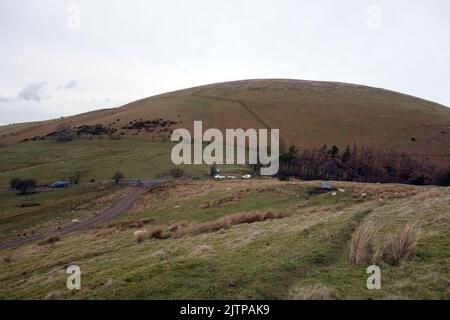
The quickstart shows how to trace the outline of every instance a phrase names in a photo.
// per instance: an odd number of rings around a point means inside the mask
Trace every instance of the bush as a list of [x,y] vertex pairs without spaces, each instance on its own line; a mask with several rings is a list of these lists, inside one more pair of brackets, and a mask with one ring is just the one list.
[[210,170],[210,176],[213,177],[217,175],[218,173],[217,167],[215,162],[211,165]]
[[184,171],[183,170],[178,168],[175,168],[170,170],[170,175],[174,178],[180,178],[184,175]]
[[115,184],[119,184],[119,183],[123,178],[124,180],[124,175],[119,171],[118,171],[113,175],[112,179],[114,180]]
[[440,180],[439,183],[442,186],[450,186],[450,171],[449,171],[443,175]]
[[31,193],[36,187],[37,182],[33,179],[23,179],[15,177],[10,180],[10,187],[18,192],[23,195],[26,194]]
[[68,142],[74,139],[74,134],[70,126],[66,124],[62,124],[58,126],[56,130],[55,137],[58,142]]
[[17,184],[23,179],[16,177],[12,177],[9,183],[9,184],[11,188],[12,189],[16,190]]
[[393,265],[399,265],[406,261],[414,255],[415,250],[417,242],[418,234],[414,224],[408,223],[402,231],[392,236],[387,245],[384,249],[383,254],[383,259],[387,262]]
[[81,171],[77,171],[73,174],[74,175],[69,177],[69,181],[71,185],[76,185],[80,183],[80,181],[81,177],[87,172]]

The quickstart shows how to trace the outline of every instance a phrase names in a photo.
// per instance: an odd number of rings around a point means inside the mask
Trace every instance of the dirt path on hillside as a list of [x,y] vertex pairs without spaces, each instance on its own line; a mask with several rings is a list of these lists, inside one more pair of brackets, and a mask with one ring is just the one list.
[[[202,98],[211,99],[219,101],[223,101],[240,104],[250,115],[254,117],[257,122],[258,122],[264,127],[269,130],[271,129],[271,125],[270,127],[267,122],[266,122],[247,105],[245,101],[227,98],[205,95],[201,94],[201,91],[199,91],[194,93],[191,95],[197,97]],[[281,132],[279,137],[280,145],[280,151],[285,150],[286,150],[287,146],[285,139],[281,136]]]
[[120,199],[113,203],[110,207],[93,217],[79,223],[73,223],[53,232],[37,234],[9,242],[0,243],[0,250],[2,249],[13,248],[26,243],[54,236],[60,236],[78,231],[82,231],[93,228],[105,222],[113,219],[128,211],[142,194],[148,190],[146,187],[150,187],[160,183],[157,181],[151,182],[147,181],[144,185],[144,187],[134,187],[130,192]]

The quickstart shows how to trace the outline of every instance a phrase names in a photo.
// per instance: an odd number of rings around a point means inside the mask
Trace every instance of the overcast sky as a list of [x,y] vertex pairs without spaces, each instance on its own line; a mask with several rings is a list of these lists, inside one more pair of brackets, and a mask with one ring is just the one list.
[[381,87],[413,95],[450,106],[450,0],[386,1],[345,0],[341,1],[261,0],[128,0],[124,1],[98,0],[75,1],[47,0],[0,0],[0,124],[55,118],[101,108],[118,106],[137,99],[173,90],[215,82],[253,78],[284,78],[338,81]]

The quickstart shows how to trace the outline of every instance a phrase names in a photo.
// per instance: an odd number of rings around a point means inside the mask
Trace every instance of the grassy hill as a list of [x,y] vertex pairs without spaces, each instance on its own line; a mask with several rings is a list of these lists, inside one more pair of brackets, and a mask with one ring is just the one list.
[[62,123],[78,126],[86,124],[92,125],[99,123],[116,129],[128,137],[149,140],[166,140],[171,132],[121,129],[134,120],[150,120],[158,118],[178,122],[171,129],[178,127],[192,128],[193,120],[203,120],[205,128],[212,127],[221,129],[230,128],[279,128],[284,144],[295,144],[299,150],[314,147],[320,147],[324,144],[343,146],[355,144],[394,150],[428,158],[443,164],[450,163],[450,109],[438,104],[410,96],[386,90],[350,84],[293,80],[247,80],[214,84],[163,94],[134,102],[119,108],[96,111],[71,117],[38,123],[0,127],[0,144],[7,145],[14,144],[24,139],[46,134],[53,131]]
[[[448,286],[450,197],[449,188],[343,183],[336,183],[344,192],[318,194],[310,193],[320,182],[282,182],[274,180],[254,180],[250,182],[234,181],[195,181],[179,182],[150,190],[135,205],[131,211],[114,221],[92,230],[65,236],[55,243],[46,245],[31,243],[17,248],[0,251],[0,298],[47,298],[94,299],[98,298],[143,299],[406,299],[448,299],[450,295]],[[408,222],[414,222],[418,232],[417,245],[413,255],[400,265],[393,265],[384,261],[379,262],[382,274],[382,286],[380,290],[366,289],[367,264],[353,265],[349,259],[349,241],[358,229],[368,224],[376,228],[374,243],[377,248],[402,230]],[[75,191],[86,204],[77,203],[71,216],[90,216],[93,206],[105,206],[105,192],[110,191],[113,199],[124,190],[93,189],[90,196],[82,190],[61,192],[58,205],[48,206],[44,225],[65,222],[57,220],[62,212],[60,208],[71,204]],[[278,219],[232,225],[218,230],[204,227],[216,225],[218,220],[242,212],[262,213],[269,210],[284,214]],[[78,291],[67,291],[65,268],[71,264],[80,265],[82,272],[82,289]],[[148,230],[160,229],[163,233],[159,239],[150,239],[138,244],[133,236],[134,231],[143,229],[134,224],[145,219],[150,223],[145,226]],[[2,204],[2,211],[17,204],[21,197]],[[21,228],[19,219],[10,223],[6,229]],[[51,195],[38,195],[35,201],[42,201]],[[98,203],[92,199],[95,194],[99,198]]]
[[[127,178],[146,179],[169,176],[174,167],[170,159],[173,143],[169,141],[171,131],[178,127],[191,128],[194,120],[203,120],[205,128],[279,128],[284,145],[295,144],[299,150],[336,144],[342,146],[355,144],[405,152],[447,166],[450,161],[450,108],[392,91],[348,84],[289,80],[249,80],[215,84],[173,92],[137,101],[119,108],[101,110],[62,119],[0,127],[0,244],[23,241],[32,235],[42,235],[39,240],[0,250],[0,299],[27,298],[95,299],[99,298],[148,299],[449,299],[450,189],[427,186],[333,182],[338,191],[319,192],[320,181],[285,181],[254,177],[249,180],[208,180],[208,165],[180,166],[186,175],[181,179],[171,179],[165,184],[145,189],[135,188],[127,184],[112,185],[111,176],[118,170]],[[77,174],[82,172],[81,183],[64,190],[41,188],[27,195],[20,195],[6,187],[11,177],[34,178],[42,185]],[[132,208],[88,230],[82,229],[42,242],[45,237],[103,215],[104,210],[136,191],[139,197]],[[82,290],[67,291],[65,269],[72,264],[80,265],[82,272]],[[64,124],[88,133],[66,142],[60,142],[48,136]],[[373,262],[382,268],[382,290],[368,290],[366,267]],[[220,166],[223,173],[249,173],[249,166]],[[400,235],[408,240],[405,246],[395,249],[404,239],[396,239]],[[108,133],[100,135],[94,133],[97,129]]]

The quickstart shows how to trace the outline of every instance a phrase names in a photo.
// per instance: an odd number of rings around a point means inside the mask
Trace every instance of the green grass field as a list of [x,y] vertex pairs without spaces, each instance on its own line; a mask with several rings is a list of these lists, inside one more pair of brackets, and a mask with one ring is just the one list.
[[[346,191],[310,196],[310,192],[319,182],[281,182],[273,180],[256,179],[251,181],[182,181],[153,189],[145,194],[128,213],[113,222],[95,230],[67,235],[53,245],[41,246],[31,243],[18,248],[0,251],[0,299],[27,298],[43,299],[48,295],[63,299],[297,299],[307,298],[356,299],[448,299],[450,292],[448,285],[450,256],[449,247],[450,190],[446,188],[359,184],[353,183],[335,183]],[[354,224],[372,223],[377,229],[376,240],[379,245],[386,236],[398,233],[406,223],[412,221],[420,231],[416,251],[412,258],[399,266],[381,263],[382,290],[367,290],[366,285],[366,265],[355,266],[349,263],[348,241],[352,236]],[[167,230],[175,223],[184,222],[189,227],[240,212],[263,212],[270,209],[286,215],[281,219],[237,225],[214,232],[181,236],[167,232],[167,238],[148,240],[137,244],[132,233],[140,228],[128,227],[126,223],[143,219],[152,219],[146,228]],[[82,272],[82,289],[78,291],[67,291],[65,268],[71,264],[80,265]],[[5,203],[2,211],[14,207],[15,202]],[[69,203],[74,192],[84,191],[68,191],[66,199]],[[59,212],[59,208],[51,207],[48,211]],[[102,198],[104,190],[97,193],[97,197]],[[19,228],[20,223],[18,218],[15,222]]]
[[[174,144],[170,142],[153,142],[145,140],[128,138],[117,140],[95,138],[91,140],[84,138],[79,138],[69,142],[63,143],[54,140],[32,141],[2,148],[0,150],[0,186],[6,187],[12,177],[33,178],[40,184],[49,184],[60,179],[67,179],[78,171],[84,172],[81,182],[110,180],[115,171],[120,171],[128,178],[153,178],[164,175],[177,166],[173,165],[170,157],[172,148]],[[209,166],[205,165],[179,165],[187,177],[203,177],[209,175]],[[224,172],[247,173],[249,169],[244,166],[225,165],[220,167]]]

